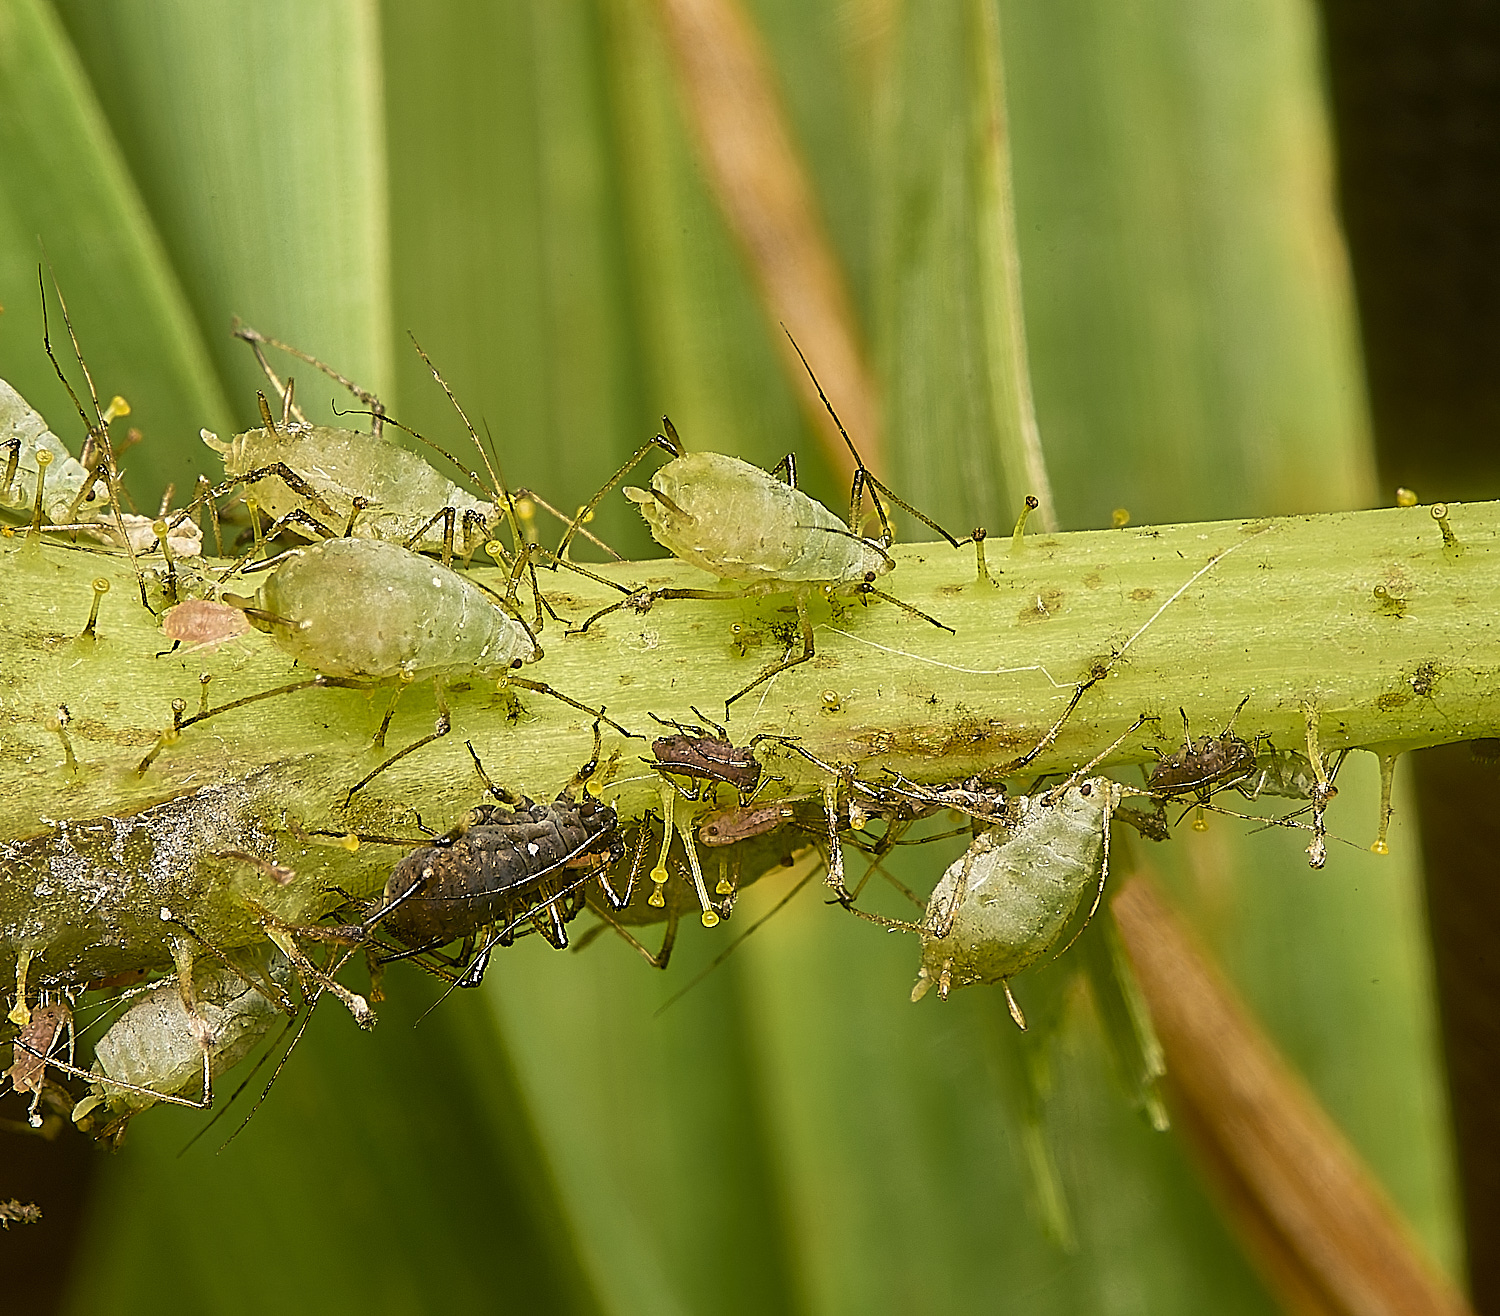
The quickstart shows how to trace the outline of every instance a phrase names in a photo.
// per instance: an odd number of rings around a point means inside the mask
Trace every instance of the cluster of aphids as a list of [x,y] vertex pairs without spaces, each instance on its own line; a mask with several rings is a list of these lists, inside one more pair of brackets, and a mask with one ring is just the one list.
[[[539,803],[492,783],[473,754],[489,798],[444,834],[409,840],[378,897],[349,903],[335,921],[297,924],[258,911],[267,942],[253,952],[219,948],[180,912],[160,911],[178,969],[174,979],[130,989],[85,1069],[73,1062],[78,992],[28,993],[29,951],[20,951],[10,1022],[17,1031],[10,1086],[30,1096],[34,1123],[50,1100],[113,1130],[152,1101],[208,1106],[214,1077],[327,992],[369,1026],[384,964],[410,959],[458,988],[478,984],[494,951],[532,932],[561,950],[586,905],[652,963],[666,967],[683,914],[711,927],[730,916],[741,884],[804,855],[823,866],[833,899],[863,919],[920,934],[923,958],[914,997],[972,983],[1001,983],[1021,1026],[1009,979],[1070,943],[1098,906],[1108,871],[1110,821],[1122,816],[1156,840],[1168,835],[1165,801],[1184,794],[1205,807],[1220,790],[1310,800],[1320,863],[1323,807],[1334,791],[1324,762],[1221,731],[1163,756],[1144,790],[1093,773],[1097,759],[1062,780],[1009,794],[1003,780],[1026,772],[1100,673],[1078,686],[1066,713],[1035,748],[987,778],[927,786],[894,774],[867,781],[855,766],[823,762],[789,737],[762,734],[738,746],[724,726],[661,720],[666,735],[633,734],[592,704],[515,672],[545,657],[538,636],[554,613],[539,583],[538,568],[576,570],[623,596],[574,628],[581,633],[621,608],[644,611],[660,601],[790,597],[801,642],[725,699],[725,706],[815,656],[809,604],[818,599],[884,600],[941,626],[875,586],[895,565],[885,499],[908,510],[958,548],[963,543],[898,498],[856,459],[849,517],[845,520],[797,489],[792,459],[771,473],[726,455],[686,451],[669,421],[569,524],[555,552],[524,532],[518,503],[487,458],[489,500],[465,492],[383,433],[392,422],[374,397],[350,384],[374,420],[369,434],[309,425],[262,353],[263,336],[242,327],[276,392],[280,414],[261,396],[262,426],[225,442],[203,435],[225,461],[226,483],[202,486],[188,508],[152,519],[145,540],[124,519],[108,414],[96,406],[84,460],[75,460],[14,391],[0,392],[1,503],[31,512],[31,534],[106,526],[134,558],[159,557],[164,630],[178,640],[211,644],[255,626],[313,674],[309,679],[180,716],[140,769],[196,724],[234,707],[316,684],[369,688],[432,679],[440,712],[436,729],[350,785],[350,797],[393,763],[451,732],[445,684],[479,675],[554,698],[593,718],[594,753],[551,802]],[[653,448],[669,455],[644,489],[626,489],[659,544],[722,581],[720,589],[628,589],[569,561],[567,551],[603,495]],[[921,820],[956,812],[972,842],[933,887],[920,920],[893,920],[859,907],[864,883]],[[600,763],[601,728],[648,741],[659,806],[628,820],[588,789]],[[187,598],[182,558],[196,554],[205,517],[223,556],[230,498],[250,525],[205,597]],[[761,801],[768,754],[817,772],[823,786],[812,794]],[[505,589],[492,592],[454,565],[482,549],[505,570]],[[371,966],[369,997],[351,991],[336,976],[356,953]],[[49,1068],[92,1085],[76,1106],[49,1077]],[[868,856],[864,882],[845,884],[844,846]],[[662,921],[661,947],[651,952],[630,930]],[[1121,809],[1125,794],[1152,798],[1155,812]],[[983,577],[983,531],[973,537]]]

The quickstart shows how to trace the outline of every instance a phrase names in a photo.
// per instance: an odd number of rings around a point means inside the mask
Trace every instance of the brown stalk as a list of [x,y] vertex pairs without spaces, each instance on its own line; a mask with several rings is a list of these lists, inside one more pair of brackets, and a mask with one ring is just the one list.
[[[871,470],[882,471],[878,389],[862,354],[851,297],[822,221],[809,177],[791,133],[769,61],[758,34],[736,0],[654,0],[667,36],[681,90],[713,191],[750,264],[769,318],[794,335]],[[837,469],[852,473],[851,457],[779,326],[774,334],[800,397]]]
[[1248,1253],[1290,1311],[1325,1316],[1460,1316],[1472,1309],[1423,1254],[1394,1207],[1337,1127],[1271,1044],[1150,882],[1139,876],[1128,882],[1112,904],[1165,1052],[1173,1114],[1221,1197]]

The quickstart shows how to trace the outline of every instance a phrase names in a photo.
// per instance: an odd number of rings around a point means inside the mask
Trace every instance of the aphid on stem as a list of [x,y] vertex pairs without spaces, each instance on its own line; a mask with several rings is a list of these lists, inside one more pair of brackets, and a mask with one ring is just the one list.
[[[598,619],[625,606],[643,611],[662,598],[720,600],[791,595],[796,606],[803,651],[773,664],[726,700],[726,714],[735,701],[778,674],[811,660],[816,652],[807,603],[816,596],[831,601],[841,596],[884,600],[944,630],[952,628],[876,588],[873,582],[896,566],[889,550],[895,536],[880,495],[914,515],[956,548],[961,541],[899,497],[867,469],[814,377],[814,384],[856,462],[847,523],[796,487],[795,460],[790,454],[770,473],[736,458],[709,452],[687,453],[670,420],[663,416],[663,432],[642,447],[572,520],[559,548],[560,557],[578,528],[606,494],[655,447],[673,458],[653,474],[648,489],[625,488],[625,496],[638,504],[654,538],[681,559],[718,577],[728,588],[642,590],[588,618],[579,629],[586,630]],[[879,520],[879,536],[865,536],[863,526],[871,509]]]

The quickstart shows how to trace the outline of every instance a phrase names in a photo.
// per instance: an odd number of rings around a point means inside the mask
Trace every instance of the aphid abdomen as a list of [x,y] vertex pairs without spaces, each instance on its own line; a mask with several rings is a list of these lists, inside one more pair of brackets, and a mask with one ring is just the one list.
[[890,568],[889,559],[850,534],[842,520],[822,504],[750,464],[722,454],[695,452],[672,460],[654,474],[650,489],[663,496],[660,500],[640,492],[637,498],[654,538],[681,559],[725,579],[746,582],[859,581],[871,570],[878,574]]
[[922,927],[936,930],[952,919],[945,936],[923,933],[923,977],[931,982],[946,978],[953,986],[1003,981],[1023,971],[1052,949],[1086,897],[1097,889],[1102,863],[1106,813],[1113,798],[1113,785],[1095,777],[1069,788],[1056,800],[1046,794],[1029,798],[1013,830],[996,829],[979,837],[969,851],[947,870],[932,893]]
[[1256,768],[1256,756],[1248,743],[1235,736],[1203,737],[1196,746],[1161,761],[1150,779],[1149,790],[1155,795],[1171,795],[1191,793],[1203,794],[1218,786],[1230,785],[1251,773]]
[[[194,1023],[207,1026],[210,1072],[215,1078],[239,1062],[263,1039],[282,1016],[275,1003],[240,975],[225,967],[217,966],[196,976],[195,987],[198,1022],[189,1015],[176,979],[169,980],[141,997],[114,1022],[95,1047],[95,1071],[110,1079],[169,1095],[198,1095],[204,1072],[204,1047]],[[108,1106],[131,1114],[155,1103],[147,1094],[100,1083],[98,1090]],[[277,956],[271,964],[272,977],[283,984],[288,979],[286,962]]]
[[[71,522],[72,505],[89,477],[85,468],[48,428],[43,418],[5,381],[0,378],[0,475],[14,454],[16,464],[9,484],[0,489],[0,506],[28,510],[33,506],[38,478],[37,452],[46,450],[51,456],[44,488],[43,513],[51,523]],[[110,502],[108,486],[101,479],[94,484],[77,514],[87,520]]]
[[1311,762],[1307,756],[1295,750],[1267,750],[1255,759],[1253,773],[1237,786],[1241,793],[1252,799],[1267,795],[1304,800],[1313,799],[1319,782]]
[[524,627],[499,610],[484,592],[455,572],[392,543],[375,540],[338,539],[293,551],[272,573],[258,593],[258,606],[268,617],[259,620],[283,650],[323,675],[380,680],[401,674],[499,670],[533,655],[536,647]]
[[[228,444],[205,432],[203,441],[222,455],[227,476],[234,478],[281,463],[299,474],[336,513],[340,524],[328,528],[338,534],[348,522],[357,499],[370,505],[354,522],[353,535],[405,543],[439,510],[451,505],[461,519],[470,512],[487,526],[496,518],[495,505],[475,497],[446,479],[422,457],[389,440],[350,430],[317,426],[290,425],[278,430],[256,429],[237,435]],[[270,516],[278,520],[294,510],[310,511],[306,499],[278,476],[268,475],[252,483],[247,490]],[[443,545],[443,527],[439,524],[424,532],[422,543],[437,547]]]

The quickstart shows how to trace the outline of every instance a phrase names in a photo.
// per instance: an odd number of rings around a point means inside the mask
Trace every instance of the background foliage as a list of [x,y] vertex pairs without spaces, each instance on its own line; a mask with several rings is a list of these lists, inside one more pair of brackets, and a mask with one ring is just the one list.
[[[508,1303],[525,1310],[1262,1312],[1273,1306],[1211,1210],[1177,1142],[1140,1122],[1113,1086],[1090,1011],[1074,1001],[1046,1115],[1079,1238],[1073,1254],[1050,1241],[1028,1196],[1015,1034],[992,992],[908,1006],[914,948],[803,898],[661,1020],[651,1011],[719,948],[691,934],[665,977],[612,941],[574,957],[525,945],[413,1030],[427,986],[409,974],[372,1038],[321,1015],[260,1115],[220,1157],[218,1128],[179,1160],[192,1119],[148,1116],[101,1172],[67,1291],[74,1309],[240,1311],[276,1302],[362,1312]],[[659,20],[649,0],[544,0],[411,5],[0,0],[0,371],[68,437],[71,410],[40,351],[34,268],[44,241],[102,391],[126,393],[147,440],[130,455],[130,483],[141,503],[213,466],[196,433],[251,424],[259,373],[226,331],[231,313],[339,364],[426,433],[458,430],[403,334],[412,330],[500,445],[508,476],[568,505],[584,498],[668,409],[686,438],[769,465],[792,447],[813,490],[838,501],[767,314],[700,169]],[[759,0],[747,6],[764,39],[884,396],[884,460],[897,486],[952,525],[1006,524],[1025,489],[1004,488],[1003,428],[986,366],[994,335],[982,104],[1001,35],[1029,349],[1038,416],[1063,526],[1102,526],[1123,505],[1137,522],[1344,508],[1374,500],[1342,245],[1333,216],[1315,22],[1304,0],[1193,4],[1177,0],[974,0]],[[1289,837],[1240,838],[1218,825],[1161,855],[1174,891],[1249,1000],[1438,1255],[1454,1265],[1457,1249],[1411,834],[1398,828],[1386,861],[1344,846],[1314,875]],[[1334,822],[1363,847],[1375,815],[1366,790],[1345,789]],[[600,528],[624,553],[648,551],[639,523],[614,499]],[[940,860],[919,854],[911,880],[931,879]]]

